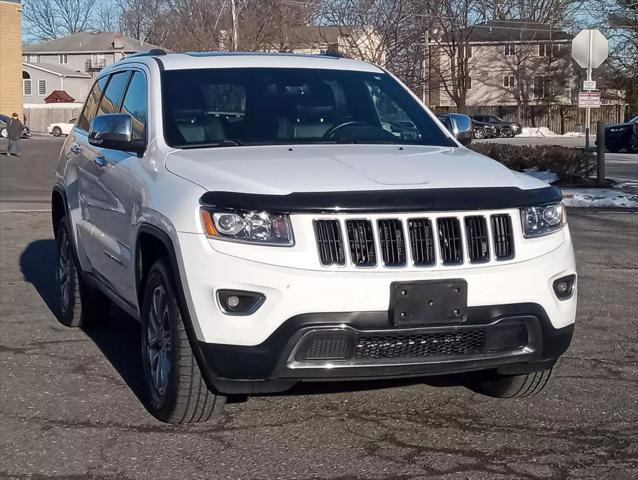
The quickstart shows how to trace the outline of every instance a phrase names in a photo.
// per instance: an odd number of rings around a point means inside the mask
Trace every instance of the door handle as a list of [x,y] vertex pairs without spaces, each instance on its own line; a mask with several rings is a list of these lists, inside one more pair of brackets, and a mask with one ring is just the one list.
[[70,147],[70,151],[75,154],[80,154],[81,152],[81,148],[78,144],[74,144]]
[[96,165],[101,168],[107,167],[108,163],[104,155],[100,154],[99,154],[95,156],[93,160]]

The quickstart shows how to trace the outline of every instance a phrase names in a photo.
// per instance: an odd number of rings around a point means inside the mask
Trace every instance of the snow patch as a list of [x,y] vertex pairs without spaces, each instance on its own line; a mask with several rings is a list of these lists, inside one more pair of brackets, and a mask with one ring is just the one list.
[[523,171],[526,174],[546,182],[551,184],[556,182],[559,180],[559,176],[554,172],[548,170],[544,171],[540,171],[536,168],[530,168]]
[[587,188],[567,188],[562,190],[563,196],[563,205],[570,207],[577,207],[622,208],[638,208],[638,194],[615,191],[611,189]]
[[520,134],[517,135],[517,137],[536,137],[540,138],[549,137],[559,137],[559,135],[553,132],[546,127],[523,127]]

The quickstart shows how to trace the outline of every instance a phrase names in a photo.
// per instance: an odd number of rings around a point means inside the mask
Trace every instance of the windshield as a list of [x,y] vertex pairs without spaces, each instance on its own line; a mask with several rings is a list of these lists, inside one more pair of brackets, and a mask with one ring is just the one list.
[[434,122],[417,101],[397,82],[387,74],[333,70],[268,68],[205,69],[164,71],[162,75],[164,130],[166,142],[173,147],[186,148],[220,146],[316,143],[361,143],[410,144],[448,146],[455,145]]
[[633,117],[631,120],[630,119],[628,123],[638,123],[638,116]]

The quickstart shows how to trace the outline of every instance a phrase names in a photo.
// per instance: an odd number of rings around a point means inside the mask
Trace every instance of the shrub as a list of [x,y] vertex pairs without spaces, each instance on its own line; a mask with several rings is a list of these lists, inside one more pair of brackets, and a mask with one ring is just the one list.
[[550,170],[559,176],[559,184],[567,184],[580,183],[595,173],[597,163],[594,155],[589,155],[581,149],[547,145],[535,146],[520,146],[492,143],[479,143],[471,145],[472,149],[501,163],[513,170],[522,171],[535,168],[541,171]]

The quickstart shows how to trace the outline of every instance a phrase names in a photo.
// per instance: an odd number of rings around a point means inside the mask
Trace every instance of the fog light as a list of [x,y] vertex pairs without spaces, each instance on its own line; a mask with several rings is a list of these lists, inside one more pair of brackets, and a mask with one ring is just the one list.
[[229,315],[234,315],[243,316],[250,315],[257,311],[264,302],[266,297],[263,294],[256,292],[233,290],[217,290],[217,297],[220,308],[223,312]]
[[565,300],[571,298],[573,293],[576,275],[573,274],[568,276],[560,278],[554,281],[553,286],[554,291],[557,297],[561,300]]

